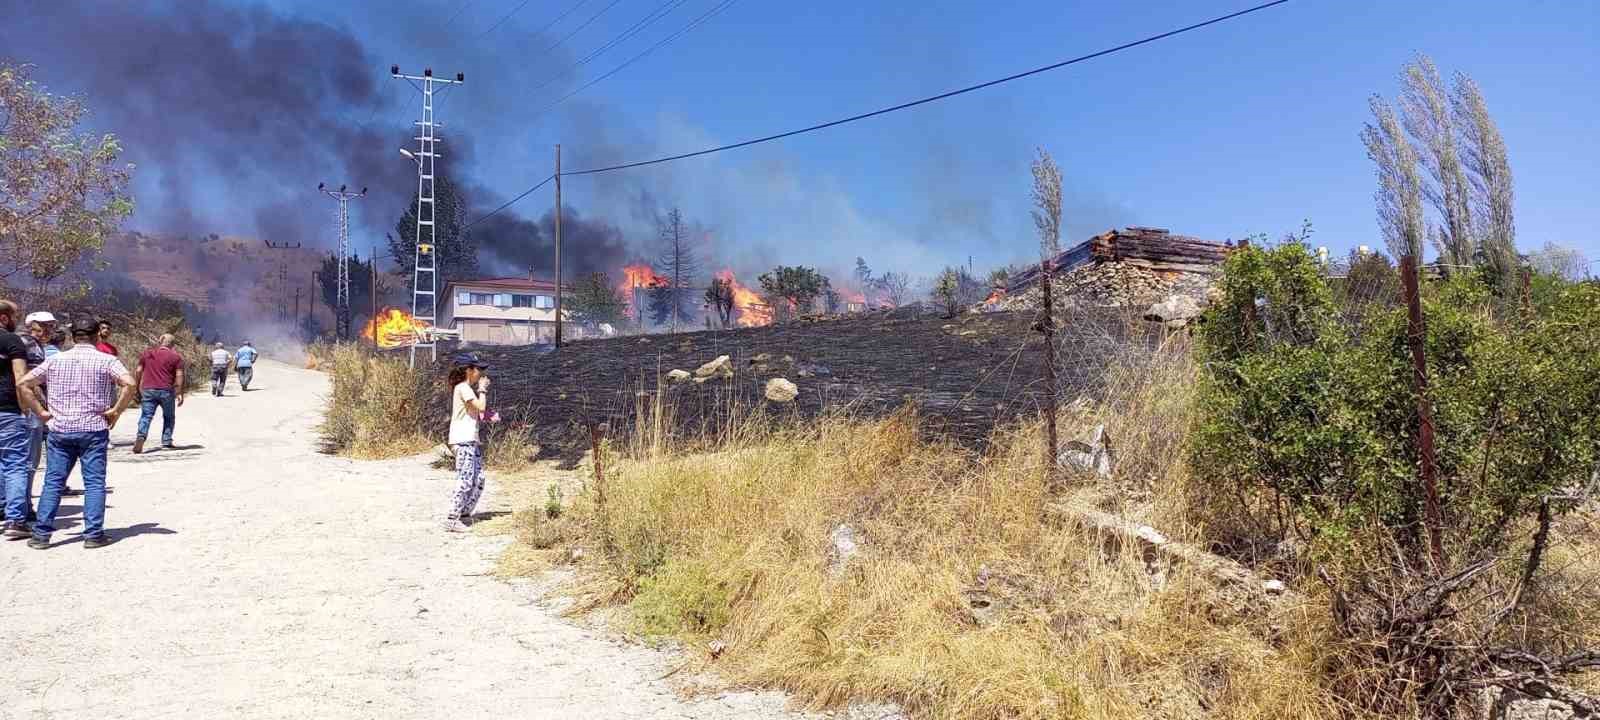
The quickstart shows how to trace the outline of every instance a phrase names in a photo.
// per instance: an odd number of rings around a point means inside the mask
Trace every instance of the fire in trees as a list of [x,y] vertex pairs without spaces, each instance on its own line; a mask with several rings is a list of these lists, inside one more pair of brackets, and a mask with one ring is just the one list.
[[619,324],[626,315],[627,303],[623,297],[613,285],[608,275],[603,272],[595,272],[580,277],[572,289],[572,293],[567,300],[567,308],[581,321],[598,325],[602,323]]
[[717,277],[713,279],[704,296],[706,303],[715,313],[720,322],[720,327],[727,328],[731,326],[735,302],[733,282],[730,278]]

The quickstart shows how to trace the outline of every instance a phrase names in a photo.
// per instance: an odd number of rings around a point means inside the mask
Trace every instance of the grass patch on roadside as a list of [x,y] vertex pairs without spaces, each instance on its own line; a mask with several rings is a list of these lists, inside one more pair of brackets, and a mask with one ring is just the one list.
[[320,367],[331,373],[333,389],[323,423],[318,427],[325,447],[328,451],[362,459],[383,459],[413,455],[426,451],[433,443],[421,431],[421,398],[427,397],[428,382],[424,376],[399,359],[379,356],[352,345],[339,345],[332,350],[332,364]]
[[[1206,576],[1151,565],[1136,551],[1108,551],[1106,539],[1055,519],[1044,509],[1058,499],[1045,484],[1038,427],[1024,427],[999,436],[986,454],[923,439],[918,416],[907,411],[882,421],[834,417],[797,427],[744,432],[716,451],[609,459],[603,486],[591,477],[572,511],[588,577],[589,605],[623,605],[628,629],[648,638],[673,637],[696,649],[720,643],[721,655],[695,654],[736,683],[787,690],[811,708],[835,708],[856,700],[897,702],[921,718],[1348,718],[1319,673],[1327,648],[1323,609],[1315,600],[1265,611],[1246,607]],[[1061,413],[1063,442],[1103,422],[1119,457],[1117,476],[1106,482],[1087,475],[1064,479],[1080,496],[1125,498],[1128,513],[1163,518],[1196,535],[1185,509],[1183,447],[1193,367],[1179,353],[1137,360],[1113,373],[1106,401],[1077,403]],[[522,549],[564,539],[537,531],[543,521],[531,507]]]

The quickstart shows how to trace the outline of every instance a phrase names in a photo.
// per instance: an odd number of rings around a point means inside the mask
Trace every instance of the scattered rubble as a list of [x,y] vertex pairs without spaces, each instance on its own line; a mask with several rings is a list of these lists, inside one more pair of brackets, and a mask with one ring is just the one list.
[[1111,478],[1111,454],[1106,442],[1105,424],[1100,424],[1094,428],[1086,440],[1076,440],[1068,442],[1066,447],[1057,455],[1057,464],[1062,468],[1094,473],[1098,477],[1103,480]]
[[837,576],[843,572],[850,560],[858,554],[860,547],[856,531],[849,524],[839,524],[830,534],[831,547],[828,571],[830,575]]
[[1161,302],[1151,305],[1146,311],[1144,316],[1146,320],[1165,323],[1169,328],[1181,328],[1202,315],[1204,309],[1202,303],[1193,298],[1186,295],[1171,295]]
[[764,395],[768,400],[779,403],[785,403],[792,402],[798,395],[799,389],[794,383],[784,378],[773,378],[766,383]]
[[734,375],[730,355],[722,355],[702,365],[694,373],[694,382],[701,383],[714,379],[732,379]]

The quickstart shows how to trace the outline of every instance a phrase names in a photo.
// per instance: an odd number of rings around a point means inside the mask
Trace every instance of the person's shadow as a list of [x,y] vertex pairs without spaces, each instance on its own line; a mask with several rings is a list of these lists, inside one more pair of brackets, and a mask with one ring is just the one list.
[[176,530],[162,527],[157,523],[152,522],[148,523],[141,523],[122,528],[107,528],[104,533],[110,541],[114,543],[130,538],[145,535],[168,535],[177,534]]

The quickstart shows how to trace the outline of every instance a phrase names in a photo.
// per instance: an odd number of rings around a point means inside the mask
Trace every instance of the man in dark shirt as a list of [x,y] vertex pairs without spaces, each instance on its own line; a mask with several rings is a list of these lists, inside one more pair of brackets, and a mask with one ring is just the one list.
[[5,498],[4,535],[9,538],[22,538],[31,536],[26,519],[32,512],[28,460],[29,422],[23,413],[24,407],[18,392],[18,383],[28,371],[26,365],[27,351],[21,339],[15,333],[18,307],[8,300],[0,300],[0,479]]
[[134,375],[140,379],[141,395],[141,414],[134,444],[132,450],[136,455],[143,452],[147,436],[157,408],[162,411],[162,449],[170,449],[174,446],[173,433],[175,422],[175,408],[182,406],[184,398],[184,361],[182,356],[172,348],[174,336],[169,333],[160,336],[157,346],[146,351],[140,356]]

